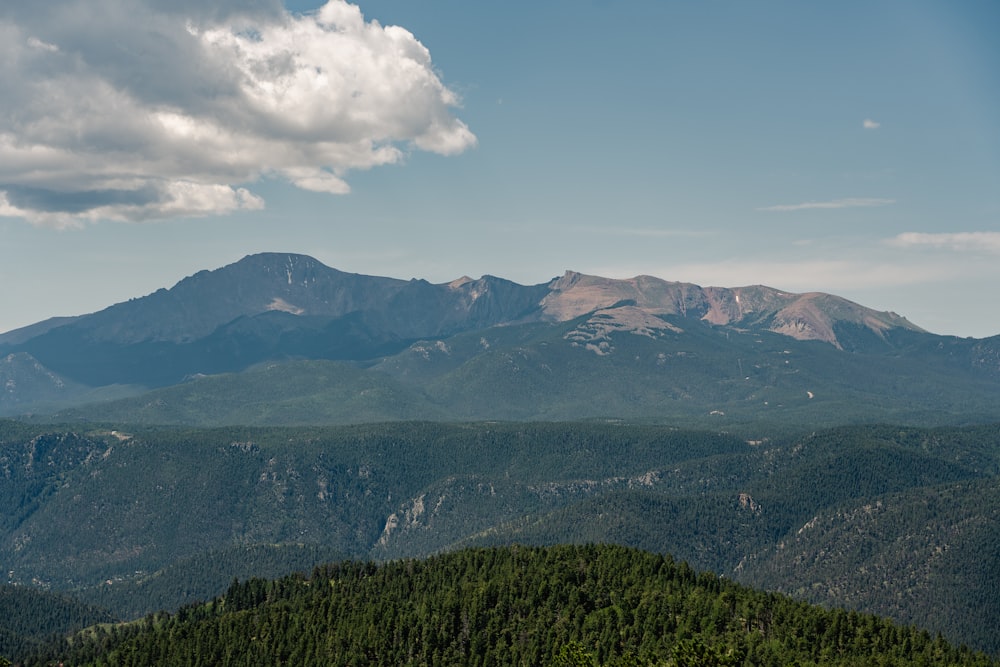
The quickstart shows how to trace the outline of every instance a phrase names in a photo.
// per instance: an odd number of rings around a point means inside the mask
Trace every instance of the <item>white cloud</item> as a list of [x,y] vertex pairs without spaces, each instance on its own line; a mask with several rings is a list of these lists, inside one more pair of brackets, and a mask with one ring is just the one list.
[[56,52],[60,49],[54,45],[43,42],[35,37],[28,37],[27,44],[29,47],[43,50],[51,52]]
[[869,130],[878,129],[882,125],[878,122],[867,118],[863,120],[863,128]]
[[428,51],[407,29],[366,21],[359,8],[340,0],[330,0],[314,13],[293,16],[271,0],[207,3],[154,0],[51,0],[42,11],[25,2],[0,9],[0,137],[0,215],[22,217],[36,224],[70,226],[101,219],[130,221],[215,214],[262,207],[263,201],[244,187],[264,176],[278,176],[303,189],[339,194],[348,192],[347,172],[401,162],[411,149],[454,155],[476,144],[474,134],[453,113],[460,100],[439,80]]
[[763,207],[755,209],[759,211],[775,211],[779,212],[818,209],[838,209],[862,207],[873,207],[889,205],[895,203],[894,199],[874,198],[848,198],[844,199],[820,202],[807,202],[795,204],[786,204]]
[[1000,253],[1000,232],[968,232],[934,233],[906,232],[898,235],[887,242],[891,245],[904,248],[922,247],[939,248],[961,252],[977,252]]

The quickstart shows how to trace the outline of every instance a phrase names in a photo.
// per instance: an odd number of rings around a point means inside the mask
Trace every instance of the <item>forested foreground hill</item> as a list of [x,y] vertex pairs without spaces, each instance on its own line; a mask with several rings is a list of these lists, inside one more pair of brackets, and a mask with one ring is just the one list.
[[778,595],[758,592],[657,555],[617,546],[564,546],[544,548],[512,547],[465,550],[421,561],[397,561],[382,565],[349,562],[316,568],[310,577],[294,576],[272,581],[233,582],[225,595],[209,603],[186,607],[173,615],[159,614],[128,625],[94,629],[23,662],[28,666],[60,661],[76,665],[473,665],[992,665],[990,658],[949,644],[918,629],[900,626],[873,616],[819,608]]

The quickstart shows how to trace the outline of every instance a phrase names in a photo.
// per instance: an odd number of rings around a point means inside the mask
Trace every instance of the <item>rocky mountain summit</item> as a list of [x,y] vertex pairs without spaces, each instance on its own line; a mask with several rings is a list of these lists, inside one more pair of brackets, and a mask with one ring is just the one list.
[[729,288],[707,287],[644,276],[621,280],[570,272],[547,283],[527,287],[489,275],[476,280],[466,277],[436,285],[418,279],[406,280],[346,273],[326,266],[309,256],[263,252],[216,270],[202,271],[147,296],[120,303],[93,314],[53,321],[52,327],[36,325],[0,335],[0,344],[23,346],[54,331],[77,331],[89,340],[125,345],[151,341],[181,343],[203,338],[238,319],[279,313],[308,318],[340,318],[357,315],[401,336],[428,337],[493,326],[536,321],[561,322],[625,304],[653,316],[674,316],[705,321],[714,325],[765,329],[801,340],[821,340],[840,347],[834,328],[841,323],[857,324],[878,333],[893,328],[921,330],[895,313],[878,312],[835,296],[820,293],[794,294],[763,286]]
[[644,313],[655,316],[673,316],[704,321],[714,325],[767,330],[799,340],[820,340],[841,348],[836,332],[837,326],[845,324],[856,325],[880,335],[891,328],[923,331],[896,313],[875,311],[837,296],[820,293],[794,294],[763,286],[729,288],[711,287],[705,288],[689,283],[670,282],[649,276],[618,280],[567,272],[564,276],[548,283],[548,293],[540,304],[544,317],[556,321],[562,321],[627,302]]

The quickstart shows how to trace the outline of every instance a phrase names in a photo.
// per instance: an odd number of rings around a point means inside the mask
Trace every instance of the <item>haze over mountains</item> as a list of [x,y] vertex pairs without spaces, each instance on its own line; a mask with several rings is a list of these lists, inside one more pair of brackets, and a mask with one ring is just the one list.
[[[265,374],[276,391],[267,400],[290,403],[280,422],[338,422],[425,417],[454,419],[705,416],[784,410],[788,417],[847,400],[863,419],[866,405],[909,417],[923,413],[931,421],[953,421],[990,412],[1000,398],[1000,339],[962,339],[928,333],[896,313],[875,311],[828,293],[794,294],[766,287],[708,288],[646,276],[617,280],[569,272],[545,284],[524,286],[491,275],[441,284],[343,273],[304,255],[265,253],[183,279],[176,286],[84,316],[54,319],[0,335],[0,414],[14,415],[105,402],[87,411],[94,417],[158,422],[231,423],[247,420],[220,403],[206,420],[178,406],[199,404],[191,395],[223,397],[246,391],[243,373]],[[339,404],[350,398],[350,409],[332,406],[298,417],[291,403],[336,389]],[[156,397],[134,398],[155,389]]]

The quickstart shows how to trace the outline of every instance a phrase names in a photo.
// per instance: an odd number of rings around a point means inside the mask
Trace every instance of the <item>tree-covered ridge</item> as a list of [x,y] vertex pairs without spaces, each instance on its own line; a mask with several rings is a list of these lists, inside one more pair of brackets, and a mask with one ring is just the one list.
[[612,542],[661,553],[760,588],[783,591],[816,602],[872,612],[943,633],[948,638],[1000,656],[1000,580],[995,573],[998,532],[998,425],[932,429],[892,426],[856,426],[796,434],[758,432],[724,434],[612,422],[554,423],[388,423],[338,427],[216,428],[93,426],[78,431],[0,421],[0,570],[10,581],[67,591],[129,619],[220,595],[232,578],[273,577],[341,557],[377,561],[418,557],[469,546]]
[[986,656],[953,646],[922,631],[863,614],[818,608],[778,595],[754,591],[659,555],[617,546],[517,547],[465,550],[423,560],[394,561],[384,565],[348,561],[316,568],[310,577],[292,576],[277,580],[234,581],[224,596],[208,604],[185,607],[173,615],[159,614],[129,625],[93,630],[24,662],[36,666],[59,660],[73,665],[413,665],[686,664],[807,665],[993,665]]
[[63,636],[99,622],[108,622],[114,619],[109,613],[66,596],[42,591],[33,588],[0,585],[0,656],[10,656],[23,655],[52,640],[53,636]]
[[[185,429],[181,428],[99,429],[83,434],[42,427],[0,445],[0,499],[8,509],[0,515],[0,561],[19,583],[37,579],[62,588],[154,572],[179,559],[240,544],[317,543],[351,557],[366,557],[378,544],[390,516],[436,483],[449,479],[507,482],[517,491],[529,490],[533,504],[518,503],[493,509],[480,520],[485,526],[496,520],[496,511],[522,513],[559,498],[548,492],[550,484],[574,484],[581,480],[626,479],[656,466],[745,449],[745,443],[732,436],[655,427],[600,424],[441,424],[415,423],[341,427]],[[442,525],[421,553],[439,549],[464,535],[467,525]],[[479,496],[460,509],[464,512],[489,498]]]

